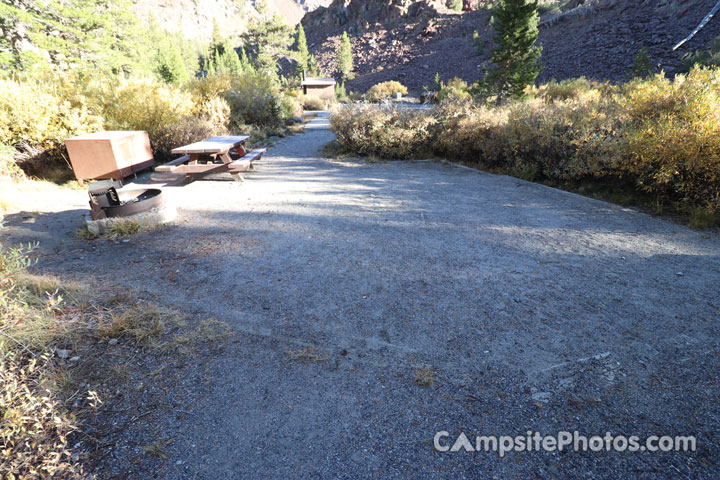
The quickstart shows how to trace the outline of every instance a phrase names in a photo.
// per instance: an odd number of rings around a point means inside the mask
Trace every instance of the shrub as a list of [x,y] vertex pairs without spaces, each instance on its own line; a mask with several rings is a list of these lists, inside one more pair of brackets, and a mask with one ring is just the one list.
[[325,110],[325,101],[317,96],[311,95],[303,95],[301,98],[302,105],[305,110]]
[[450,0],[447,2],[447,6],[452,9],[456,11],[462,11],[463,5],[463,1],[461,0]]
[[224,98],[218,97],[212,97],[203,101],[199,104],[196,116],[199,120],[204,121],[213,131],[215,135],[226,133],[230,118],[231,111],[230,106]]
[[500,166],[504,161],[507,143],[504,130],[507,119],[507,109],[492,109],[481,106],[477,107],[468,101],[457,101],[455,102],[445,102],[434,109],[432,113],[434,120],[429,129],[431,146],[435,152],[452,159],[458,159],[492,168]]
[[696,51],[684,58],[683,57],[682,63],[685,70],[689,70],[696,65],[712,67],[720,67],[720,36],[716,36],[712,41],[709,49],[700,51]]
[[31,81],[21,83],[13,80],[0,80],[0,90],[4,92],[0,99],[0,142],[10,145],[26,142],[39,147],[53,147],[69,136],[100,128],[103,122],[99,117],[91,115],[85,105],[74,105],[56,95],[52,83]]
[[632,72],[635,77],[639,77],[643,78],[647,77],[652,74],[652,64],[651,59],[647,50],[644,46],[642,46],[635,57]]
[[340,142],[352,150],[362,155],[376,155],[391,159],[406,159],[426,155],[428,151],[427,147],[428,129],[432,121],[431,117],[418,114],[410,110],[391,108],[377,108],[371,105],[355,105],[340,107],[334,111],[331,120],[331,130],[335,132]]
[[53,284],[37,281],[31,283],[25,271],[30,264],[27,255],[30,249],[4,248],[0,244],[0,329],[4,334],[0,339],[0,410],[2,417],[0,424],[0,471],[8,478],[81,478],[81,467],[72,461],[68,446],[67,435],[76,429],[74,418],[61,407],[60,403],[49,387],[50,380],[46,374],[51,368],[51,356],[47,349],[47,343],[61,331],[53,313],[61,299],[57,291],[49,296],[45,293],[46,287],[57,288]]
[[[621,86],[594,83],[582,78],[558,83],[552,82],[531,90],[532,97],[518,103],[497,107],[478,105],[467,99],[447,100],[434,108],[422,111],[400,111],[374,106],[354,107],[334,111],[330,125],[344,148],[360,154],[396,158],[412,158],[433,154],[503,171],[529,179],[548,179],[561,184],[602,181],[625,189],[629,186],[635,189],[636,198],[650,194],[659,202],[671,203],[693,214],[694,224],[705,225],[715,220],[720,209],[720,69],[695,68],[687,76],[679,75],[672,81],[659,74],[646,79],[637,78]],[[458,81],[453,87],[461,91],[466,87]]]
[[262,126],[281,125],[293,115],[293,103],[287,96],[279,92],[271,77],[260,72],[246,72],[233,78],[232,89],[224,95],[231,108],[231,127],[247,124]]
[[387,98],[395,96],[396,93],[400,93],[403,95],[407,95],[407,88],[397,81],[386,81],[375,85],[369,89],[366,93],[367,100],[373,102],[379,102]]
[[92,113],[86,104],[73,102],[58,95],[56,85],[50,81],[40,81],[30,80],[22,82],[7,79],[0,81],[0,89],[3,93],[0,97],[0,143],[16,147],[19,151],[15,156],[19,165],[31,173],[48,166],[52,167],[65,166],[64,151],[64,139],[69,137],[102,129],[103,122],[101,117]]
[[72,461],[68,446],[67,436],[76,429],[73,418],[61,409],[59,403],[47,389],[43,387],[43,371],[49,368],[50,357],[46,355],[39,358],[25,359],[15,352],[0,353],[0,384],[2,388],[0,399],[0,409],[3,413],[3,420],[0,424],[0,447],[3,453],[0,463],[0,470],[9,476],[5,478],[83,478],[81,467]]
[[447,82],[447,84],[441,83],[441,87],[437,95],[437,101],[440,102],[449,100],[453,101],[458,100],[470,99],[472,96],[469,90],[468,84],[460,78],[456,77]]
[[342,103],[348,103],[349,99],[348,93],[345,86],[345,82],[344,81],[335,85],[335,100]]
[[216,75],[193,79],[187,84],[187,89],[203,101],[217,97],[221,97],[232,89],[233,77],[228,75]]
[[197,111],[197,104],[191,93],[179,87],[160,83],[147,79],[119,79],[115,83],[110,81],[104,82],[103,88],[96,90],[95,95],[102,95],[97,100],[109,129],[128,130],[147,130],[152,139],[159,129],[169,124],[177,122],[184,117]]
[[670,196],[714,211],[720,209],[720,69],[711,70],[695,68],[686,76],[679,76],[672,82],[659,75],[645,81],[633,81],[626,85],[622,102],[630,117],[616,155],[616,167],[623,174],[632,176],[643,190]]
[[23,172],[17,165],[14,158],[16,151],[15,149],[7,145],[0,143],[0,177],[18,178],[23,176]]
[[174,158],[170,152],[174,148],[196,142],[220,133],[210,122],[194,117],[184,117],[178,121],[161,127],[156,130],[153,137],[152,146],[154,158],[156,162],[165,162]]
[[582,95],[602,87],[596,82],[592,82],[583,77],[575,79],[564,80],[559,83],[553,80],[538,87],[532,87],[531,92],[532,96],[539,97],[548,102],[559,100],[567,100],[577,98]]

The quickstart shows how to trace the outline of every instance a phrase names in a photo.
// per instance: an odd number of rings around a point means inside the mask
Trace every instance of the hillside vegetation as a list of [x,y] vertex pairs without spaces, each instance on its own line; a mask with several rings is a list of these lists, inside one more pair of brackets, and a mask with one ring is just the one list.
[[[21,2],[15,5],[0,4],[3,34],[0,38],[0,90],[0,171],[17,172],[16,163],[28,174],[55,179],[69,178],[71,174],[64,144],[65,138],[101,130],[148,130],[156,161],[167,160],[171,148],[213,135],[231,132],[252,133],[255,140],[284,132],[287,119],[302,114],[296,77],[286,80],[275,73],[276,60],[289,52],[295,31],[276,16],[269,15],[247,25],[245,34],[235,40],[223,35],[216,24],[209,44],[194,42],[180,35],[162,30],[154,19],[146,29],[133,15],[130,1],[106,2],[94,0],[76,0],[70,3],[50,1],[44,9],[34,2]],[[21,36],[12,35],[19,30],[23,31]],[[235,49],[239,41],[244,47]]]

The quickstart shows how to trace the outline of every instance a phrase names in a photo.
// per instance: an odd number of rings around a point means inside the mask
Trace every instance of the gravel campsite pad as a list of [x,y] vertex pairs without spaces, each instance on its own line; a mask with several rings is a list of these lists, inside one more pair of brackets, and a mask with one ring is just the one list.
[[[108,440],[97,473],[103,478],[222,479],[227,478],[717,478],[720,473],[719,330],[720,241],[716,232],[701,232],[614,205],[519,180],[435,162],[369,162],[358,159],[327,159],[319,152],[333,137],[320,115],[305,133],[280,140],[240,183],[223,176],[165,188],[165,195],[176,203],[180,217],[176,223],[119,240],[81,240],[73,234],[82,222],[84,191],[61,212],[41,214],[30,223],[19,216],[8,216],[5,237],[12,242],[40,241],[38,270],[103,287],[120,287],[151,294],[162,304],[186,313],[192,321],[210,318],[229,324],[232,332],[220,347],[195,352],[191,358],[168,364],[170,387],[137,392],[137,419]],[[585,435],[695,435],[696,452],[507,452],[439,452],[433,446],[437,431],[449,432],[442,442],[451,445],[462,431],[474,442],[476,435],[526,435],[528,431],[551,435],[564,430]],[[141,445],[164,441],[164,455],[142,455]]]

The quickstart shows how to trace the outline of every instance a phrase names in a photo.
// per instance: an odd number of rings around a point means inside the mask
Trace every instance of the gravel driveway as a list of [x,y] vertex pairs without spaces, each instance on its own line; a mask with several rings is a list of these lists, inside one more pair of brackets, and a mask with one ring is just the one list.
[[[85,193],[78,192],[77,207],[24,222],[20,216],[8,219],[9,240],[41,240],[41,270],[103,285],[133,285],[198,318],[214,318],[228,323],[235,333],[225,349],[198,354],[167,399],[185,413],[158,415],[109,451],[101,476],[144,477],[128,462],[138,447],[132,436],[147,435],[147,429],[169,439],[168,458],[152,465],[154,477],[169,479],[276,478],[718,478],[720,457],[719,320],[720,240],[717,233],[699,232],[621,207],[512,178],[434,162],[369,163],[358,159],[324,159],[318,150],[333,138],[322,116],[305,133],[280,140],[241,184],[222,177],[165,188],[178,206],[182,220],[176,225],[138,234],[126,243],[75,239]],[[696,452],[512,452],[502,457],[492,452],[437,452],[432,443],[437,431],[447,431],[450,445],[458,435],[524,435],[529,431],[553,435],[562,430],[586,435],[696,435]],[[433,385],[418,386],[414,375],[422,368],[436,372]],[[317,357],[292,361],[287,354],[306,348]]]

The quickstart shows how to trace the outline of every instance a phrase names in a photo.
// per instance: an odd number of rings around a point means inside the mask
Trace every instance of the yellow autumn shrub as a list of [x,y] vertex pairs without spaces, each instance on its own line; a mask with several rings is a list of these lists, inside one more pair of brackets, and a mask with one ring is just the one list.
[[366,104],[353,105],[336,107],[331,120],[331,128],[336,134],[340,142],[361,155],[376,155],[391,159],[404,159],[417,157],[429,154],[428,141],[429,129],[434,120],[431,116],[420,115],[413,111],[391,107],[381,108]]
[[385,81],[377,84],[371,87],[366,93],[367,100],[371,102],[379,102],[390,97],[394,97],[398,93],[405,95],[408,93],[407,88],[399,82],[395,81]]
[[109,129],[126,130],[146,130],[151,134],[160,127],[177,122],[184,117],[196,113],[198,106],[191,92],[185,90],[180,87],[162,83],[149,79],[126,79],[120,78],[115,81],[106,81],[102,88],[97,89],[95,94],[101,96],[98,100],[103,110],[103,116]]
[[447,84],[442,83],[440,90],[437,94],[437,98],[438,102],[463,100],[472,98],[472,94],[470,92],[470,88],[466,82],[458,77],[454,77],[453,79],[449,80]]
[[645,81],[636,80],[626,85],[621,102],[629,115],[630,119],[622,135],[622,141],[616,155],[617,168],[624,174],[636,178],[639,186],[648,191],[675,196],[692,204],[712,210],[720,210],[720,69],[695,68],[686,76],[681,74],[671,81],[659,75]]
[[457,100],[453,102],[445,101],[433,109],[433,121],[429,129],[428,148],[447,157],[493,168],[502,165],[505,159],[507,140],[505,132],[509,109],[505,108],[494,109],[483,106],[477,106],[466,100]]
[[605,182],[636,186],[637,192],[650,193],[660,200],[688,206],[688,210],[698,209],[711,216],[720,211],[720,69],[696,68],[686,75],[678,75],[672,80],[660,75],[644,79],[636,79],[619,86],[589,81],[583,78],[545,84],[530,90],[527,98],[519,103],[491,107],[465,99],[445,102],[431,109],[398,111],[372,106],[342,108],[335,111],[331,120],[332,129],[345,147],[360,154],[370,154],[388,158],[411,158],[433,154],[503,171],[530,179],[550,179],[562,182],[601,179]]

